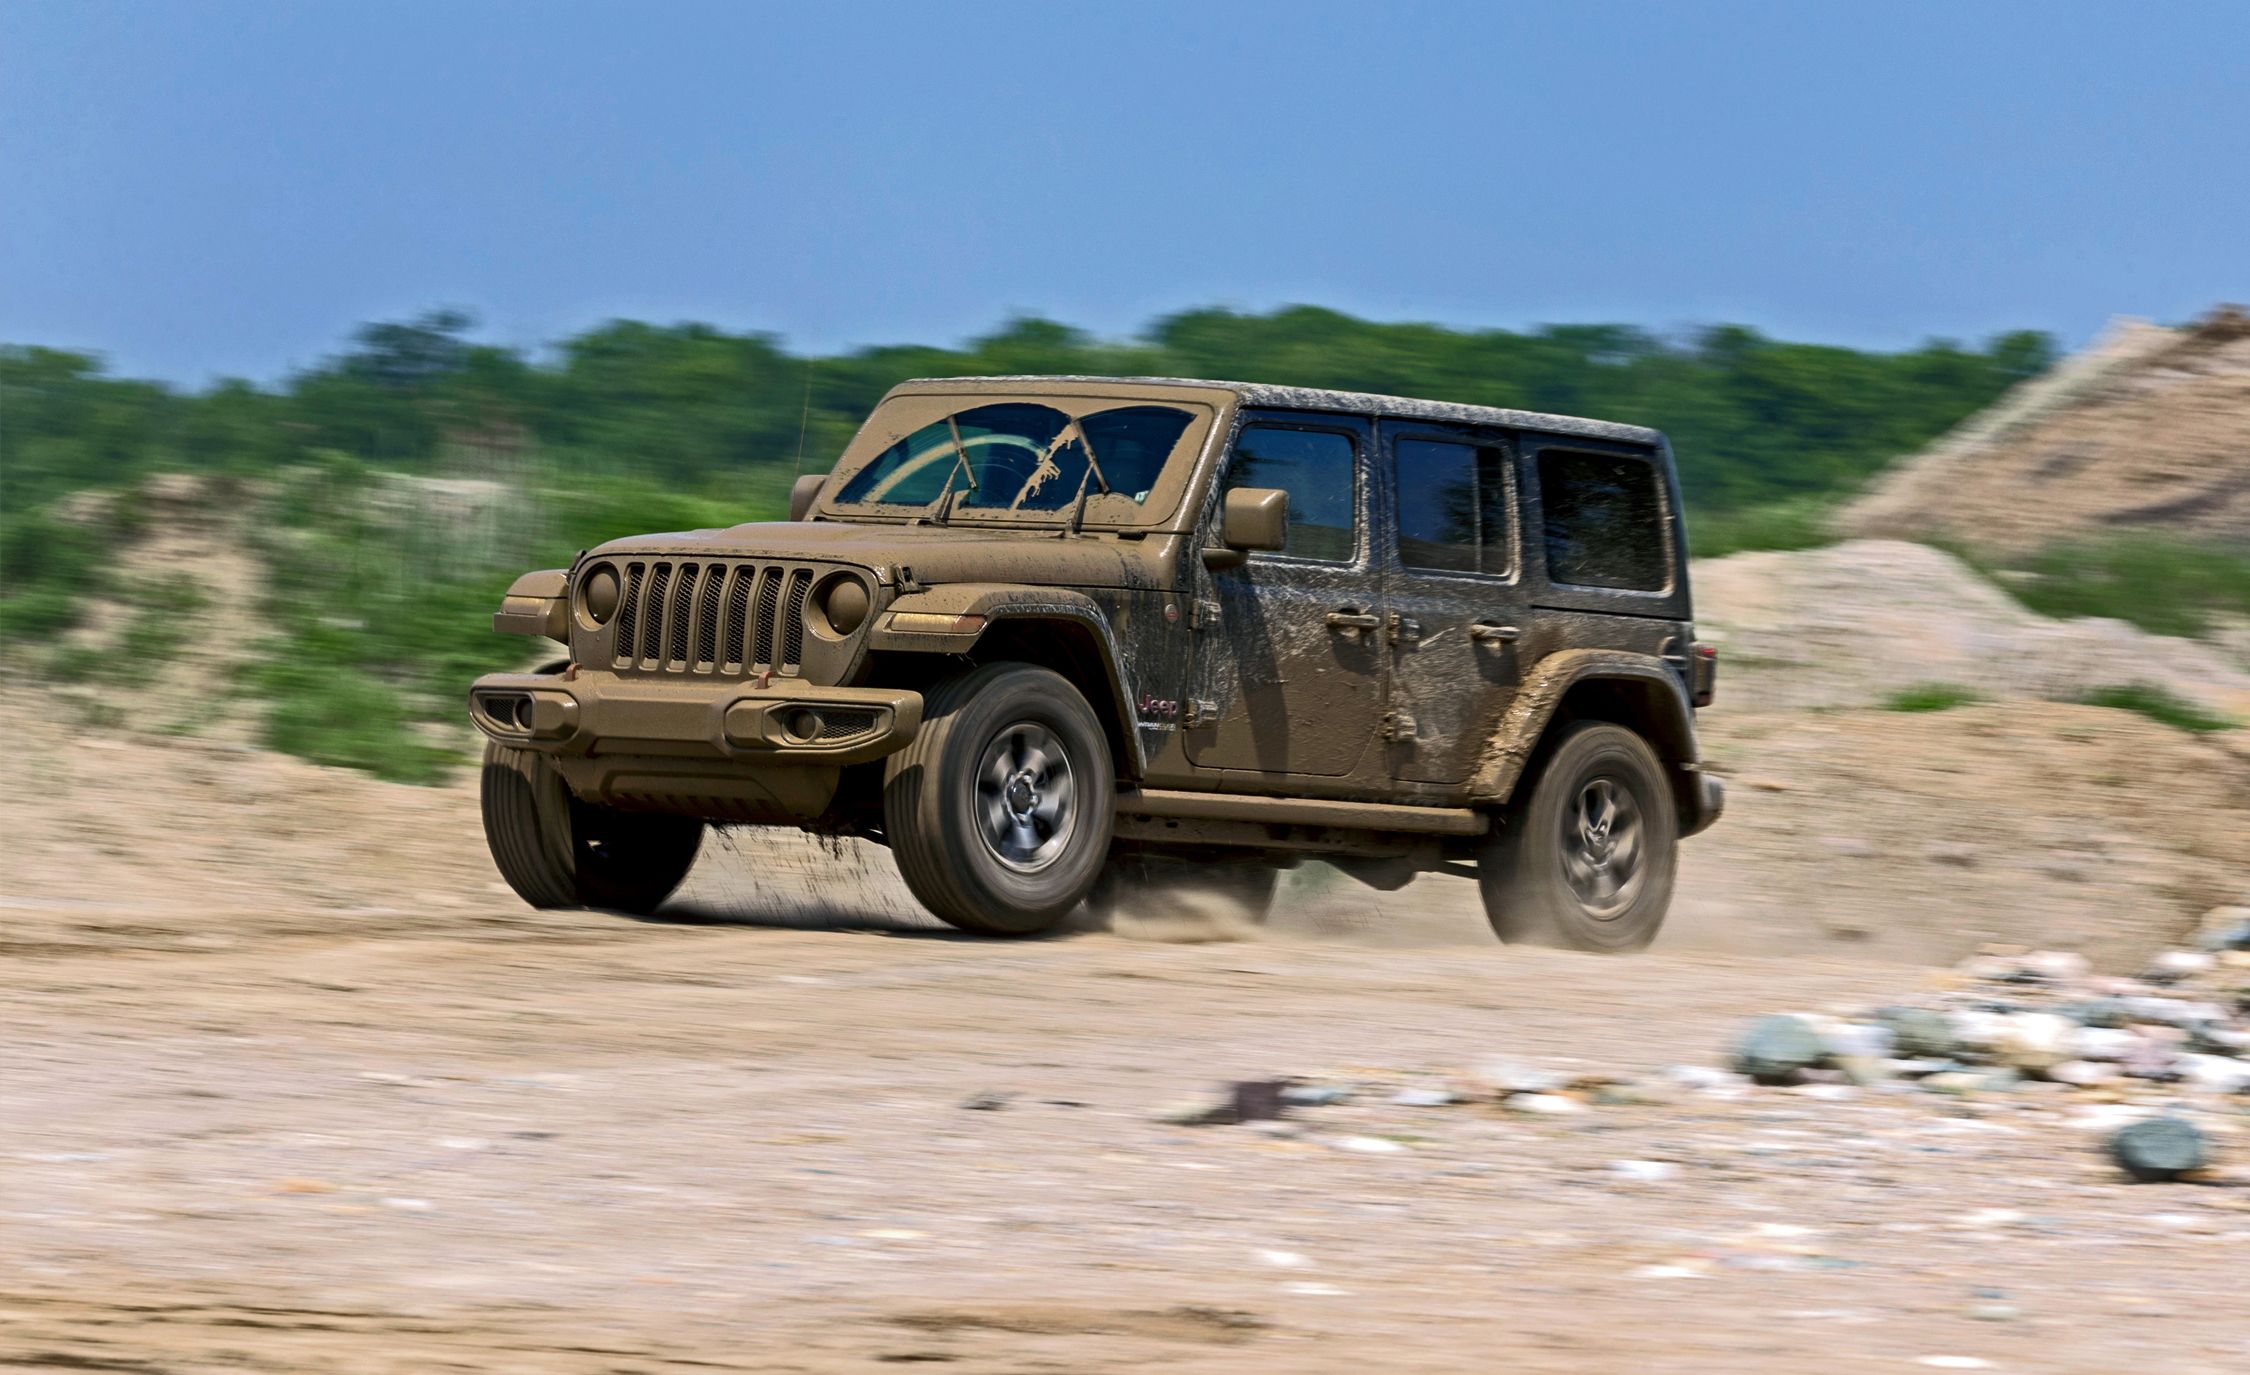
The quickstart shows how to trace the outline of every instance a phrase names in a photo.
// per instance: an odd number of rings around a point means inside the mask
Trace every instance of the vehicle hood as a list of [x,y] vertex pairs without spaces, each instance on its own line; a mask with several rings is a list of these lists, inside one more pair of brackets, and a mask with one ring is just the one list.
[[641,535],[612,541],[591,552],[611,556],[658,555],[830,560],[879,569],[923,583],[988,582],[1077,587],[1151,588],[1171,586],[1180,540],[1176,536],[1154,535],[1139,539],[1120,539],[1099,535],[1066,537],[1053,530],[997,530],[959,527],[856,524],[831,521],[751,523],[720,529]]

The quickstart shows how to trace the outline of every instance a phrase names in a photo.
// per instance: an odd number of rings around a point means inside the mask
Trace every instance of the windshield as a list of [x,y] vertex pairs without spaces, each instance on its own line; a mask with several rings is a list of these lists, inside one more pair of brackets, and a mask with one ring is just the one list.
[[1074,417],[1059,409],[1026,401],[968,407],[920,428],[883,451],[848,480],[835,498],[839,504],[929,508],[951,496],[950,510],[1058,512],[1069,508],[1084,493],[1112,494],[1145,505],[1177,442],[1196,416],[1183,407],[1129,404]]

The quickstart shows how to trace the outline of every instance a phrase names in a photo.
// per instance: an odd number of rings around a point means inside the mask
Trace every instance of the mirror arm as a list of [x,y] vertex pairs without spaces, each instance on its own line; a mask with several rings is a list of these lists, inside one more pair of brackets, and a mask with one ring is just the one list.
[[1239,567],[1247,562],[1247,551],[1229,546],[1222,545],[1203,548],[1202,561],[1207,568],[1216,571]]

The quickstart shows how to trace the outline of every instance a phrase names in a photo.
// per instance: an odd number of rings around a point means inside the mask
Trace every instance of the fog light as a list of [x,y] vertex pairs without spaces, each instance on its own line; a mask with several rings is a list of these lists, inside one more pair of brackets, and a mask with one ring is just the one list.
[[791,712],[787,719],[786,729],[792,739],[800,741],[810,741],[818,738],[824,726],[823,718],[813,710],[800,708]]

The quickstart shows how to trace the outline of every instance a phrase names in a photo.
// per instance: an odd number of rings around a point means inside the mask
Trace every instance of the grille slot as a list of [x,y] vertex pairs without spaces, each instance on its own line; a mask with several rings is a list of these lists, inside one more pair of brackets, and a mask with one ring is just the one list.
[[812,578],[811,570],[797,569],[789,573],[789,585],[783,601],[783,629],[780,656],[776,664],[777,671],[794,670],[801,661],[803,641],[805,604]]
[[792,677],[800,672],[805,642],[805,614],[811,588],[823,570],[813,566],[753,561],[699,562],[653,559],[625,564],[625,592],[614,625],[613,667],[621,670],[662,674],[696,673],[747,676],[766,670]]

